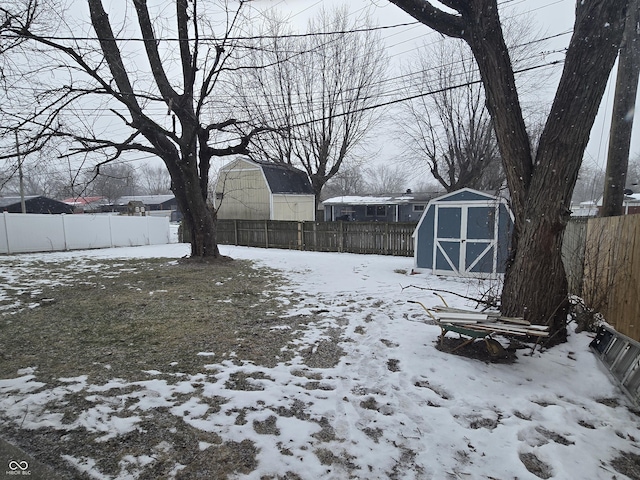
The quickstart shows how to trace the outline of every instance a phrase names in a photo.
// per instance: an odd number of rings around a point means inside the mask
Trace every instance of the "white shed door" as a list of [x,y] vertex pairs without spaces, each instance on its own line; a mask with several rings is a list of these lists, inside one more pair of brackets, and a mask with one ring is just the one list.
[[495,274],[497,263],[497,205],[480,203],[472,205],[436,205],[435,217],[434,262],[434,274],[457,274],[463,276],[483,276]]

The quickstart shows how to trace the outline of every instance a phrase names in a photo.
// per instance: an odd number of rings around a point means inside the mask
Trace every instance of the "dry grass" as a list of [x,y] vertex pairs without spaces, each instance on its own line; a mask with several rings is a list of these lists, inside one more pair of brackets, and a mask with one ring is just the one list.
[[[31,287],[27,284],[14,285],[11,298],[4,299],[3,305],[22,304],[21,308],[5,311],[0,320],[0,378],[14,378],[20,368],[37,367],[37,378],[50,386],[63,384],[62,379],[86,375],[88,384],[99,385],[117,377],[130,382],[149,379],[146,369],[160,371],[155,377],[174,384],[180,378],[177,374],[215,374],[215,370],[205,370],[204,365],[238,358],[268,367],[292,358],[294,348],[287,348],[306,318],[282,315],[286,307],[283,297],[292,302],[300,301],[294,294],[283,292],[287,281],[274,271],[257,268],[247,261],[227,261],[208,263],[153,259],[100,261],[97,269],[83,270],[69,264],[42,264],[42,275],[63,285]],[[177,462],[188,466],[177,478],[193,478],[190,474],[207,472],[206,478],[222,478],[230,472],[247,472],[255,468],[255,448],[251,442],[236,444],[224,443],[214,432],[203,432],[184,423],[165,408],[157,408],[148,412],[135,431],[99,443],[100,455],[96,455],[96,441],[104,432],[93,433],[78,429],[65,431],[51,428],[28,431],[7,422],[3,427],[3,436],[54,468],[59,478],[86,478],[61,459],[61,455],[72,452],[75,457],[97,458],[97,467],[106,474],[117,474],[124,444],[129,454],[149,452],[150,446],[155,446],[156,462],[141,478],[164,478]],[[85,392],[67,396],[65,404],[50,404],[49,412],[62,414],[70,421],[92,405]],[[208,397],[209,413],[219,411],[224,398]],[[106,392],[117,402],[122,389]],[[214,445],[203,452],[198,447],[200,441]],[[27,307],[28,303],[40,305],[34,308]],[[198,356],[205,351],[212,356]]]
[[125,269],[119,261],[104,262],[103,274],[91,278],[77,277],[67,286],[44,289],[39,294],[41,307],[24,309],[12,315],[5,315],[0,324],[0,377],[12,377],[18,369],[38,365],[38,377],[52,380],[84,374],[94,383],[115,377],[131,378],[148,369],[159,369],[194,374],[202,369],[203,357],[198,357],[198,352],[209,352],[216,361],[236,356],[270,367],[285,359],[281,350],[290,340],[291,329],[275,329],[271,327],[286,324],[295,328],[299,319],[281,317],[284,278],[272,271],[254,268],[248,262],[230,261],[213,264],[186,262],[170,264],[165,260],[128,260]]

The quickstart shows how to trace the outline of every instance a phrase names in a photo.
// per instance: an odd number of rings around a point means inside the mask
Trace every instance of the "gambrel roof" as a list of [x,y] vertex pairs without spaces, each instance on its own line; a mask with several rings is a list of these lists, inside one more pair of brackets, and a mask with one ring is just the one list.
[[265,178],[272,193],[289,194],[314,194],[313,189],[306,172],[284,163],[265,162],[251,160],[255,163],[261,166],[265,176]]

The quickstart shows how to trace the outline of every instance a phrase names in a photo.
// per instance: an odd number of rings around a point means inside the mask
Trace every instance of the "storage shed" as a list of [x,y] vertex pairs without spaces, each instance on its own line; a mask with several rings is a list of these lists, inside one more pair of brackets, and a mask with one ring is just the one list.
[[419,269],[429,269],[440,275],[456,275],[470,277],[485,277],[504,272],[509,250],[511,233],[513,226],[513,215],[509,208],[505,199],[468,188],[465,188],[431,200],[423,214],[414,232],[414,255],[415,267]]
[[258,162],[245,157],[240,157],[221,168],[215,189],[215,205],[218,209],[217,218],[222,219],[255,220],[278,220],[311,221],[315,220],[315,196],[307,174],[303,171],[286,164],[269,162]]

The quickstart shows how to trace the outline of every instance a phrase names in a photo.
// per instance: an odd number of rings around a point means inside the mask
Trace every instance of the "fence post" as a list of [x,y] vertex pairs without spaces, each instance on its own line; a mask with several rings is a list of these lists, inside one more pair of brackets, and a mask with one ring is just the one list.
[[[391,250],[391,240],[389,232],[389,223],[385,223],[384,233],[385,239],[384,238],[385,251],[385,255],[388,255]],[[396,219],[397,217],[397,211],[396,213]]]
[[318,251],[317,231],[317,222],[314,221],[313,224],[313,249],[314,251]]
[[6,237],[7,249],[7,254],[11,254],[12,253],[11,248],[9,236],[9,227],[7,222],[8,212],[5,211],[3,216],[4,218],[5,233]]
[[298,235],[298,249],[300,250],[304,250],[304,243],[303,226],[303,222],[298,221],[297,223]]
[[234,235],[235,245],[238,246],[239,244],[238,226],[238,222],[235,218],[233,221],[234,231]]
[[110,247],[113,248],[114,246],[113,235],[112,216],[111,214],[108,215],[109,223],[109,229],[110,243]]
[[264,222],[265,240],[265,248],[269,248],[268,228],[268,222],[266,219]]
[[66,214],[61,214],[61,216],[63,236],[64,250],[67,251],[69,250],[67,243],[67,229],[65,220],[66,216]]

